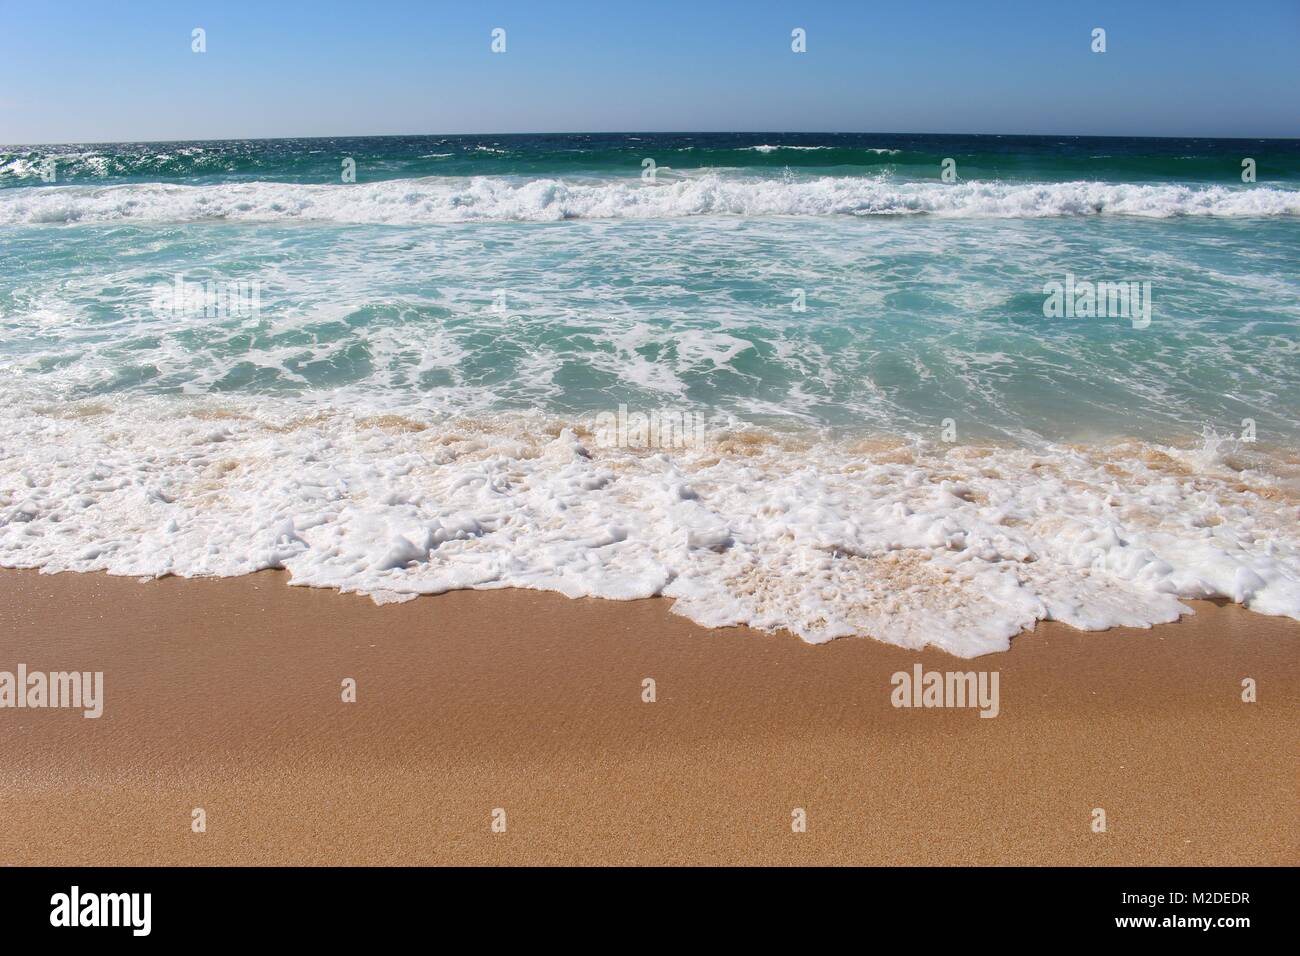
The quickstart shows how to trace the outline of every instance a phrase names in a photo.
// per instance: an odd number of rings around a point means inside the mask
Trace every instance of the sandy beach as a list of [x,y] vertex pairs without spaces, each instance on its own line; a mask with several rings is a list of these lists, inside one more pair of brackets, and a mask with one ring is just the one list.
[[[226,579],[136,579],[0,571],[0,669],[104,671],[104,712],[97,720],[73,710],[0,709],[0,865],[160,864],[1295,864],[1300,858],[1296,789],[1300,624],[1203,602],[1178,624],[1090,634],[1047,623],[1015,640],[1011,652],[967,660],[852,638],[817,646],[741,628],[709,631],[669,612],[669,601],[603,602],[529,591],[459,592],[381,607],[362,597],[290,586],[277,571]],[[999,672],[1000,714],[985,720],[974,709],[910,709],[891,706],[891,675],[920,663],[925,670]],[[1258,702],[1242,702],[1242,679],[1257,681]],[[1105,809],[1106,833],[1092,832],[1093,808]],[[791,832],[794,809],[806,811],[807,832]],[[342,701],[344,679],[356,680],[357,702]],[[205,810],[206,832],[190,828],[194,808]],[[505,810],[505,833],[492,832],[495,809]],[[644,679],[655,680],[655,702],[643,702]]]

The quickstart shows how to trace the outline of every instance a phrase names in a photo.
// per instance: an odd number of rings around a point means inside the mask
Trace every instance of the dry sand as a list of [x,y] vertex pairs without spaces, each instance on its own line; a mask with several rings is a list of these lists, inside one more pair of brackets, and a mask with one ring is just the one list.
[[[105,676],[105,715],[92,721],[78,711],[0,709],[0,864],[556,864],[560,863],[1289,864],[1300,862],[1296,777],[1300,704],[1300,624],[1201,602],[1185,621],[1152,629],[1085,633],[1049,624],[1016,639],[1010,652],[969,661],[852,638],[817,647],[744,629],[708,631],[670,613],[667,600],[609,603],[525,591],[461,592],[382,608],[361,597],[286,586],[286,575],[269,572],[239,579],[138,581],[104,576],[0,571],[0,670],[101,670]],[[1001,716],[981,720],[975,711],[892,708],[890,675],[917,662],[932,670],[998,670]],[[1258,681],[1258,703],[1241,702],[1241,681]],[[807,810],[807,833],[791,832],[792,809]],[[358,702],[342,703],[341,681],[357,680]],[[206,810],[207,832],[191,832],[191,810]],[[1091,832],[1092,810],[1107,812],[1107,833]],[[491,813],[505,808],[507,832],[492,833]],[[646,676],[657,681],[657,702],[641,701]]]

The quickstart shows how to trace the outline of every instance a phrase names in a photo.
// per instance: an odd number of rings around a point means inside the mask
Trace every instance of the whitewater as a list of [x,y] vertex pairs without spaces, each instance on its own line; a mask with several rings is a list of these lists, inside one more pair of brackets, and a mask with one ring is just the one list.
[[1165,218],[1184,216],[1257,217],[1300,217],[1300,189],[1289,188],[1127,184],[1082,181],[1044,184],[982,182],[924,183],[878,178],[820,176],[802,179],[741,178],[710,173],[673,177],[672,170],[658,170],[654,184],[637,180],[576,182],[549,178],[525,180],[509,177],[429,178],[350,184],[225,183],[212,185],[128,184],[102,187],[71,185],[48,189],[0,192],[0,223],[179,222],[212,220],[414,224],[490,221],[550,222],[571,219],[669,218],[703,216],[876,216],[919,215],[1002,218],[1113,215]]
[[811,643],[859,633],[913,649],[932,644],[963,658],[1006,649],[1012,636],[1046,618],[1086,629],[1157,624],[1190,612],[1183,599],[1217,598],[1300,619],[1300,536],[1296,535],[1297,465],[1285,479],[1231,440],[1213,440],[1185,450],[1133,442],[1101,449],[1050,445],[1037,449],[892,442],[836,442],[742,431],[722,433],[702,447],[668,453],[601,447],[590,425],[515,417],[476,421],[296,413],[262,401],[252,405],[90,406],[5,420],[0,442],[0,564],[138,576],[241,575],[268,568],[287,568],[295,584],[369,594],[381,603],[462,588],[526,587],[615,600],[668,596],[675,610],[704,625],[788,629]]
[[[382,605],[457,589],[532,588],[616,601],[660,597],[697,623],[790,632],[813,644],[853,635],[970,657],[999,651],[1041,619],[1089,630],[1173,622],[1205,598],[1300,620],[1300,145],[1296,142],[750,133],[439,137],[0,147],[0,566],[137,576],[230,576],[283,568],[293,584],[366,594]],[[1149,288],[1150,319],[1044,310],[1045,290],[1068,281]],[[616,413],[699,422],[686,442],[609,441],[599,422]],[[211,312],[166,294],[184,286],[249,292],[239,313]],[[1242,182],[1242,155],[1256,159],[1261,181]],[[956,157],[957,181],[939,178],[944,157]],[[358,182],[340,182],[344,158],[354,158]]]

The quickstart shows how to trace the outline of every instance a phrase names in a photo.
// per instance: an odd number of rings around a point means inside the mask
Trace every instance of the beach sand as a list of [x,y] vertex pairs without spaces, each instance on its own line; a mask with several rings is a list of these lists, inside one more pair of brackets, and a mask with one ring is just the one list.
[[[1300,699],[1300,624],[1198,601],[1195,616],[1154,629],[1086,633],[1047,623],[1013,641],[1012,651],[968,661],[851,638],[820,646],[740,628],[709,631],[670,613],[668,600],[612,603],[527,591],[460,592],[382,607],[360,596],[286,586],[287,575],[268,571],[242,579],[152,580],[0,570],[0,669],[104,671],[106,704],[97,721],[74,710],[0,709],[0,864],[1296,864],[1300,859],[1296,777]],[[919,662],[928,670],[998,670],[1001,715],[984,720],[972,709],[895,709],[890,676]],[[344,678],[357,680],[357,703],[341,701]],[[1258,681],[1258,702],[1240,699],[1247,676]],[[806,810],[807,832],[791,832],[793,809]],[[191,832],[192,809],[206,812],[206,833]],[[506,833],[491,832],[493,809],[505,809]],[[1093,808],[1105,809],[1107,832],[1092,832]],[[643,678],[656,681],[656,702],[642,702]]]

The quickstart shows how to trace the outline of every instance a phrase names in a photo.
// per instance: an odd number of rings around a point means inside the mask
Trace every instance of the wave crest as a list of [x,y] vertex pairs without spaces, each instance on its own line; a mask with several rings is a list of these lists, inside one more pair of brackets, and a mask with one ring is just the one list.
[[826,177],[804,179],[732,178],[712,173],[668,180],[651,185],[637,180],[577,181],[499,177],[409,179],[346,185],[307,185],[268,182],[191,186],[150,183],[97,187],[77,185],[27,188],[0,193],[0,224],[148,221],[279,220],[406,224],[487,221],[558,221],[570,219],[655,219],[700,216],[869,216],[928,215],[959,218],[1034,218],[1105,215],[1165,218],[1184,216],[1271,217],[1300,215],[1300,190],[1283,188],[1124,184],[1079,181],[1053,184],[903,182],[888,178]]

